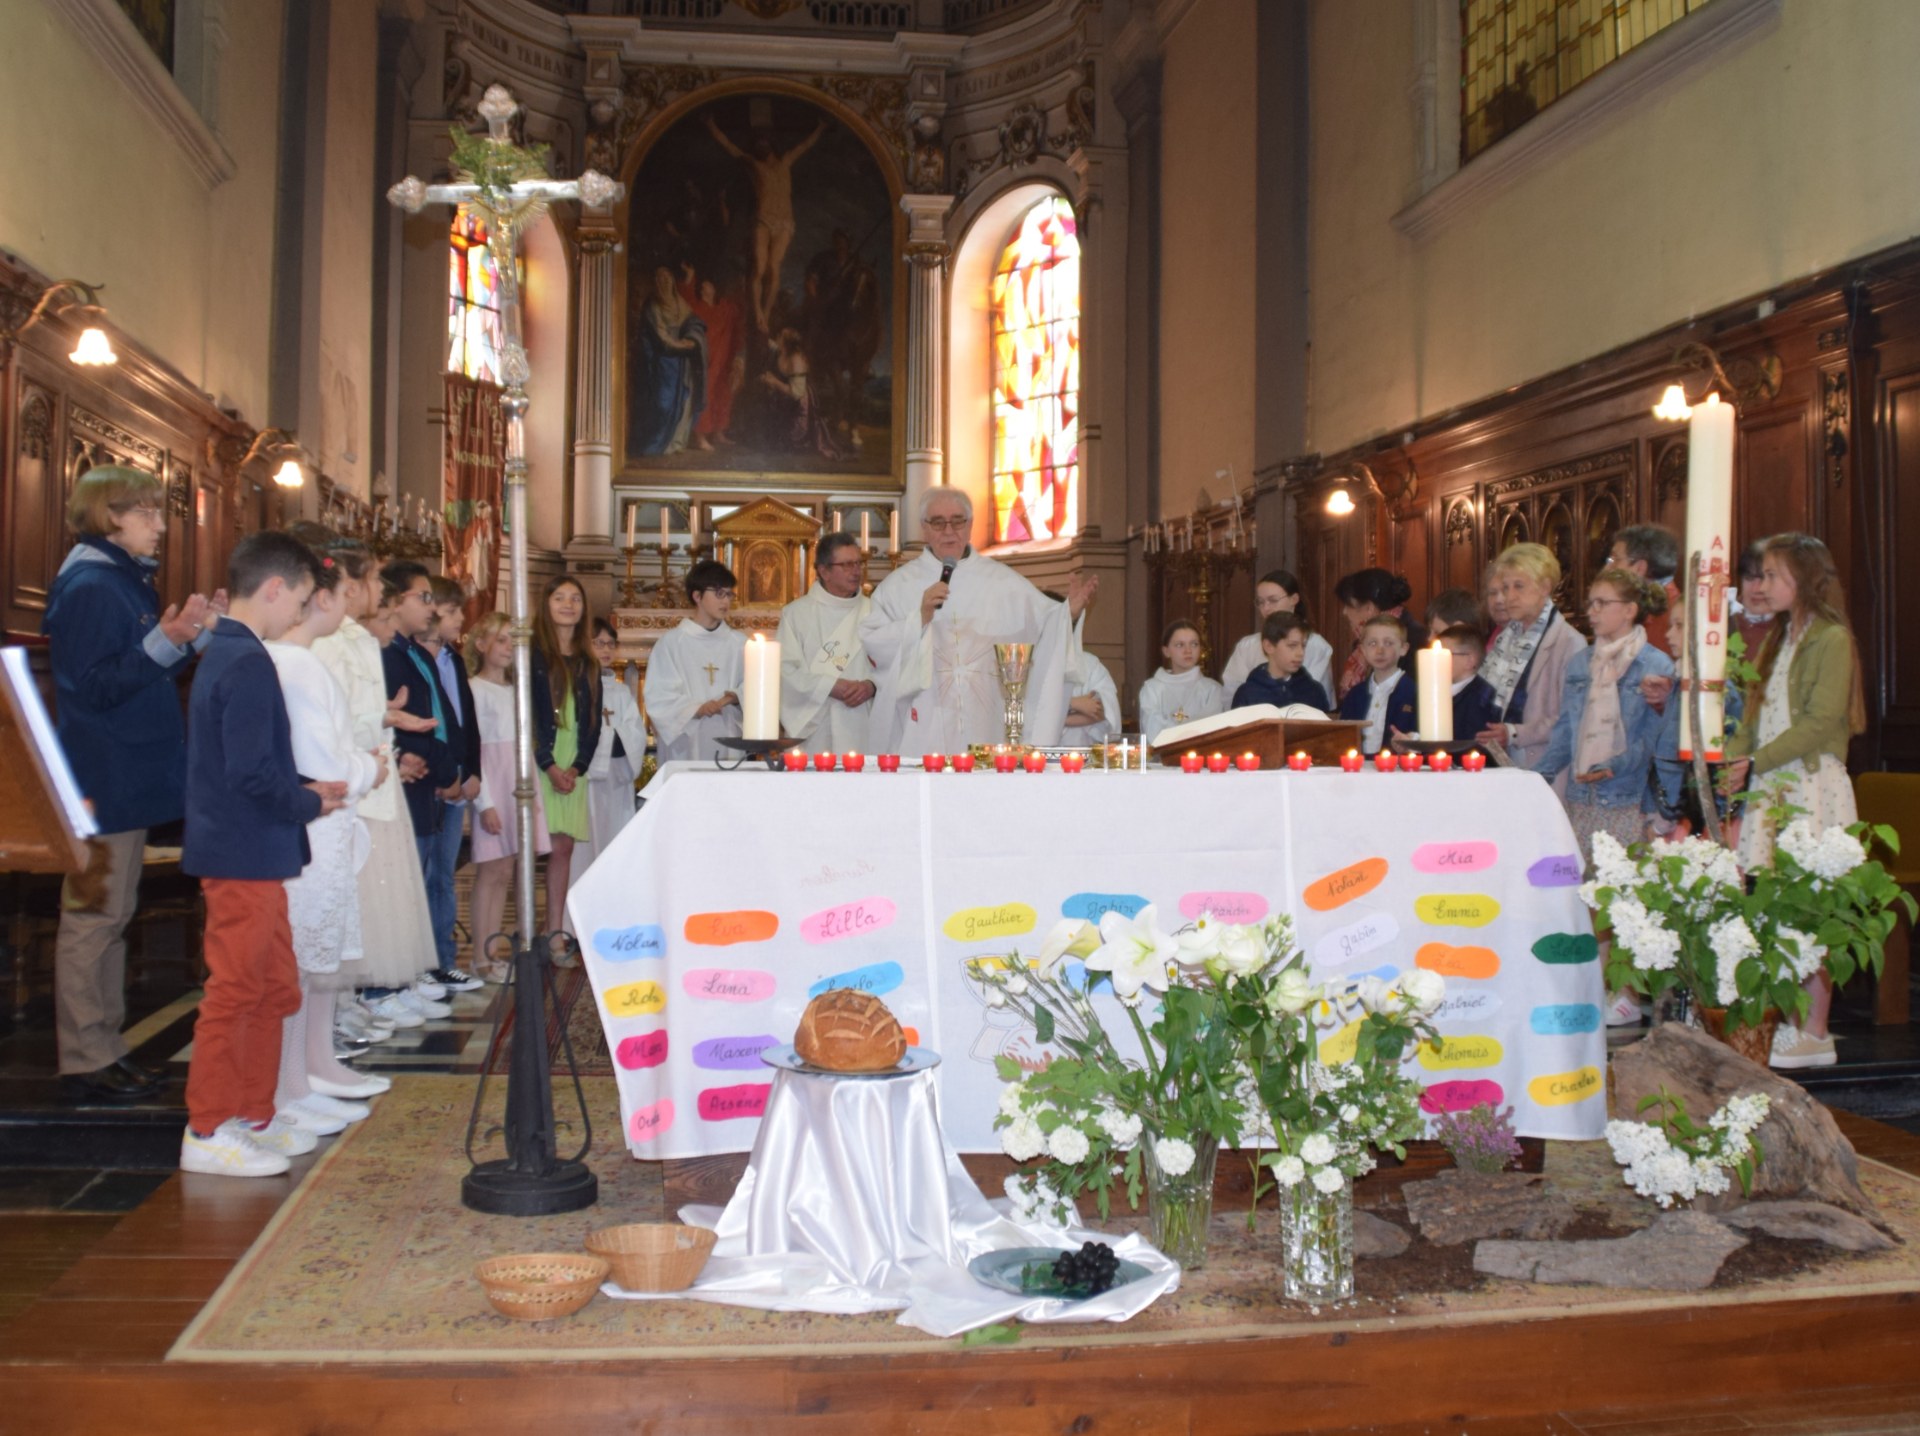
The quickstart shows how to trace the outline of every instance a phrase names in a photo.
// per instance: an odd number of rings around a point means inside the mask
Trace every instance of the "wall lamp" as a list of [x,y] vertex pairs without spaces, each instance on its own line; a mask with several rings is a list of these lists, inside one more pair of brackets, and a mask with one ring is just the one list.
[[[24,295],[0,295],[0,334],[0,360],[9,359],[21,335],[34,324],[43,319],[76,311],[91,319],[105,314],[97,296],[104,287],[66,278],[48,285],[40,294],[25,317],[16,323],[8,323],[10,316],[24,306]],[[89,324],[83,329],[69,358],[74,364],[88,367],[115,364],[118,358],[103,329],[96,324]]]
[[277,456],[281,461],[272,474],[272,482],[283,490],[297,490],[305,485],[305,474],[302,463],[303,451],[294,434],[284,429],[269,428],[258,432],[238,464],[242,468],[261,460],[270,462]]
[[1416,496],[1418,491],[1418,476],[1410,461],[1407,474],[1392,494],[1387,494],[1367,464],[1355,462],[1349,465],[1336,478],[1334,487],[1328,492],[1324,505],[1324,513],[1335,518],[1345,518],[1358,509],[1358,500],[1370,494],[1392,505],[1398,505]]
[[[1700,371],[1706,378],[1702,400],[1722,389],[1729,399],[1750,404],[1769,401],[1779,393],[1782,375],[1782,363],[1778,356],[1770,352],[1759,358],[1743,355],[1724,362],[1719,354],[1704,343],[1689,341],[1674,352],[1674,366]],[[1687,398],[1685,382],[1677,382],[1667,386],[1652,412],[1655,417],[1668,422],[1684,421],[1692,415],[1692,405]]]

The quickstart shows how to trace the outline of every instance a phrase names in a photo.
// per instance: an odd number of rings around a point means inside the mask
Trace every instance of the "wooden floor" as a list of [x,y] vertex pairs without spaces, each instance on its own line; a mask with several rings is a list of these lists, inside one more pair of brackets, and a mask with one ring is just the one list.
[[[857,1433],[963,1431],[973,1436],[1050,1432],[1341,1433],[1593,1436],[1859,1436],[1920,1431],[1920,1304],[1897,1296],[1797,1303],[1558,1322],[1103,1350],[997,1349],[904,1357],[519,1366],[502,1369],[163,1365],[163,1354],[273,1214],[287,1185],[175,1177],[128,1216],[9,1215],[0,1225],[0,1433],[344,1432],[481,1434],[536,1423],[567,1436],[638,1431]],[[1920,1138],[1839,1113],[1860,1152],[1920,1173]]]

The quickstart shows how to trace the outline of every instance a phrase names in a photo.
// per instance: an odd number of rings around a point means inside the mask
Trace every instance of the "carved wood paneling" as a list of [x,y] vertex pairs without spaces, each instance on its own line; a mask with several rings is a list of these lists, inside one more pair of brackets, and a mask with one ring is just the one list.
[[1806,413],[1792,412],[1771,421],[1742,424],[1736,458],[1735,532],[1745,541],[1787,531],[1820,532],[1821,497],[1811,469]]

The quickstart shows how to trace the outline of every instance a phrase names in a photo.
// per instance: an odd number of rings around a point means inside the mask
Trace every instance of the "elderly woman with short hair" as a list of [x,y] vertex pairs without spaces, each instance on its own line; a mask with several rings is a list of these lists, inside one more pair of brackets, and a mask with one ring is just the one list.
[[[1555,608],[1551,597],[1563,574],[1559,563],[1550,550],[1540,544],[1520,543],[1503,550],[1493,564],[1493,581],[1506,615],[1479,673],[1493,689],[1500,719],[1476,735],[1477,741],[1501,744],[1519,767],[1535,767],[1545,753],[1561,709],[1564,680],[1571,657],[1588,646],[1585,637]],[[1564,789],[1564,775],[1556,781],[1556,790]]]
[[76,907],[71,882],[64,896],[55,953],[56,1028],[62,1089],[78,1101],[138,1101],[158,1091],[160,1075],[133,1062],[121,1033],[124,1017],[125,927],[135,911],[147,829],[180,819],[184,812],[185,728],[176,684],[193,653],[203,646],[225,598],[196,595],[163,610],[153,576],[166,523],[166,493],[156,476],[132,468],[105,466],[92,469],[75,484],[67,520],[79,536],[50,587],[44,622],[57,698],[57,732],[80,788],[92,805],[105,858],[103,896],[96,906]]

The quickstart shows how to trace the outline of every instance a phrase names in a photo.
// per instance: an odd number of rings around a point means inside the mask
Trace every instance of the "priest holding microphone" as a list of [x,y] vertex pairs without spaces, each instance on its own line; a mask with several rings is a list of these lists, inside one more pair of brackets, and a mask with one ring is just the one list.
[[871,609],[871,601],[861,593],[862,548],[850,533],[831,532],[818,539],[813,560],[817,583],[782,610],[777,635],[780,652],[780,718],[782,729],[809,753],[870,751],[870,720],[877,686],[858,630]]
[[1059,744],[1066,705],[1069,628],[1066,606],[1050,599],[1017,572],[971,549],[972,504],[965,492],[941,486],[922,494],[918,509],[926,548],[879,585],[858,633],[877,682],[869,740],[872,751],[908,753],[947,752],[1004,739],[1004,701],[994,653],[995,643],[1024,642],[1033,644],[1027,689],[1025,741],[1039,747]]

